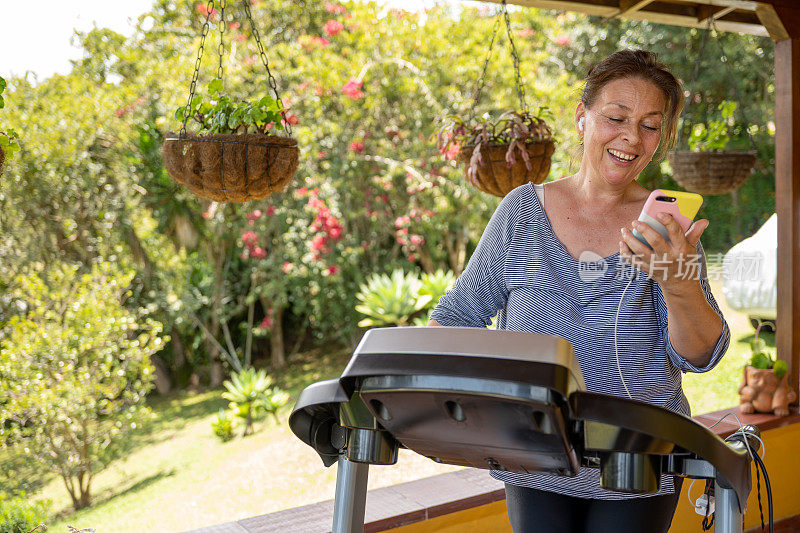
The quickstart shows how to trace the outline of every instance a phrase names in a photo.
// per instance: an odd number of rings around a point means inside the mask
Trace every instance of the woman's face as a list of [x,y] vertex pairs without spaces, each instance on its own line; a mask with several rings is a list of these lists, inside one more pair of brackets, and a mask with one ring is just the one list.
[[599,176],[610,184],[626,185],[636,179],[652,158],[659,144],[666,101],[663,92],[651,82],[642,78],[620,78],[607,83],[590,109],[579,103],[575,118],[577,127],[580,118],[584,116],[583,127],[584,150],[582,166],[594,176]]

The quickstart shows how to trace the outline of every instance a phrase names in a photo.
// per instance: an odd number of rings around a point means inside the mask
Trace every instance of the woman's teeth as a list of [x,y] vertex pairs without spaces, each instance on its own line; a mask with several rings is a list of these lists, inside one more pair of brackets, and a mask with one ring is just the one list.
[[629,155],[619,151],[611,149],[607,149],[608,153],[617,158],[623,161],[631,161],[638,157],[637,155]]

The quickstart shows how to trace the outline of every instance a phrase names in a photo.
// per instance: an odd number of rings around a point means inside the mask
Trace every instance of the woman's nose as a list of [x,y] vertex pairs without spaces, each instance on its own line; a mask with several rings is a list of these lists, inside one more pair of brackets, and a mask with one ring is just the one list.
[[640,136],[637,125],[633,123],[629,123],[623,126],[622,138],[630,144],[634,145],[638,144],[640,140]]

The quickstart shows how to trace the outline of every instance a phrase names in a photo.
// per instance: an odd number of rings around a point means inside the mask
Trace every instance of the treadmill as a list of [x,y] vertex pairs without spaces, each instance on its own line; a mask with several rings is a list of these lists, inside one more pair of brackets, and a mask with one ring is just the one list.
[[288,421],[294,434],[317,452],[326,467],[338,462],[332,533],[363,532],[368,466],[395,464],[401,446],[440,463],[522,473],[545,472],[563,476],[576,476],[581,467],[599,468],[602,488],[627,493],[651,493],[659,491],[662,473],[715,482],[715,532],[742,533],[742,516],[751,487],[749,451],[758,451],[758,429],[749,425],[724,440],[691,418],[640,401],[588,392],[572,345],[563,338],[543,334],[475,328],[409,327],[371,329],[365,334],[340,378],[314,383],[302,391]]

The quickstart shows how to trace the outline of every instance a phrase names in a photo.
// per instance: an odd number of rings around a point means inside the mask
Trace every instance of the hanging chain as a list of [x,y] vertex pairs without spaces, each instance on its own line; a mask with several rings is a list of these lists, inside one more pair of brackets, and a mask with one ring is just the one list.
[[206,18],[203,25],[201,33],[201,39],[195,64],[193,76],[190,85],[190,92],[188,100],[184,110],[184,117],[182,125],[179,131],[179,136],[182,136],[186,134],[186,124],[188,120],[192,101],[196,90],[196,85],[199,74],[200,65],[204,50],[204,42],[209,30],[209,22],[210,16],[214,8],[214,0],[209,0],[207,6]]
[[520,62],[513,39],[512,34],[509,14],[508,13],[506,4],[506,0],[502,0],[501,6],[501,10],[504,16],[508,37],[511,49],[516,78],[518,96],[520,101],[521,109],[524,113],[528,110],[525,96],[525,92],[521,77],[520,66]]
[[476,91],[470,117],[471,119],[474,115],[485,83],[485,78],[487,71],[497,32],[498,31],[500,22],[499,11],[498,11],[493,28],[490,43],[484,63],[481,75],[478,82],[478,86]]
[[283,108],[283,104],[277,90],[277,83],[269,68],[267,57],[257,28],[252,17],[249,0],[243,0],[243,4],[246,16],[248,20],[258,48],[259,55],[266,69],[268,76],[268,83],[275,95],[276,100],[282,110],[281,114],[287,134],[291,135],[292,131],[291,126],[286,116],[286,112]]
[[[700,65],[707,39],[710,33],[712,20],[710,17],[706,30],[702,35],[701,42],[694,70],[689,84],[684,111],[685,114],[694,99],[694,95],[693,91],[696,80],[699,73]],[[678,137],[675,145],[679,148],[685,127],[681,127],[678,132]]]
[[[749,125],[750,123],[744,110],[744,106],[739,102],[738,96],[736,90],[735,83],[731,83],[731,92],[733,93],[733,97],[737,100],[737,110],[739,111],[744,122],[745,132],[747,134],[750,146],[753,151],[756,151],[756,147],[749,129]],[[728,56],[718,39],[714,39],[722,57],[724,57],[726,62],[729,60]],[[713,16],[711,19],[710,28],[712,26],[718,37],[721,33],[717,27]]]
[[225,50],[224,43],[224,36],[226,29],[225,12],[226,0],[220,0],[220,20],[218,26],[220,36],[218,52],[219,50],[219,63],[217,73],[217,78],[223,81],[223,58]]

